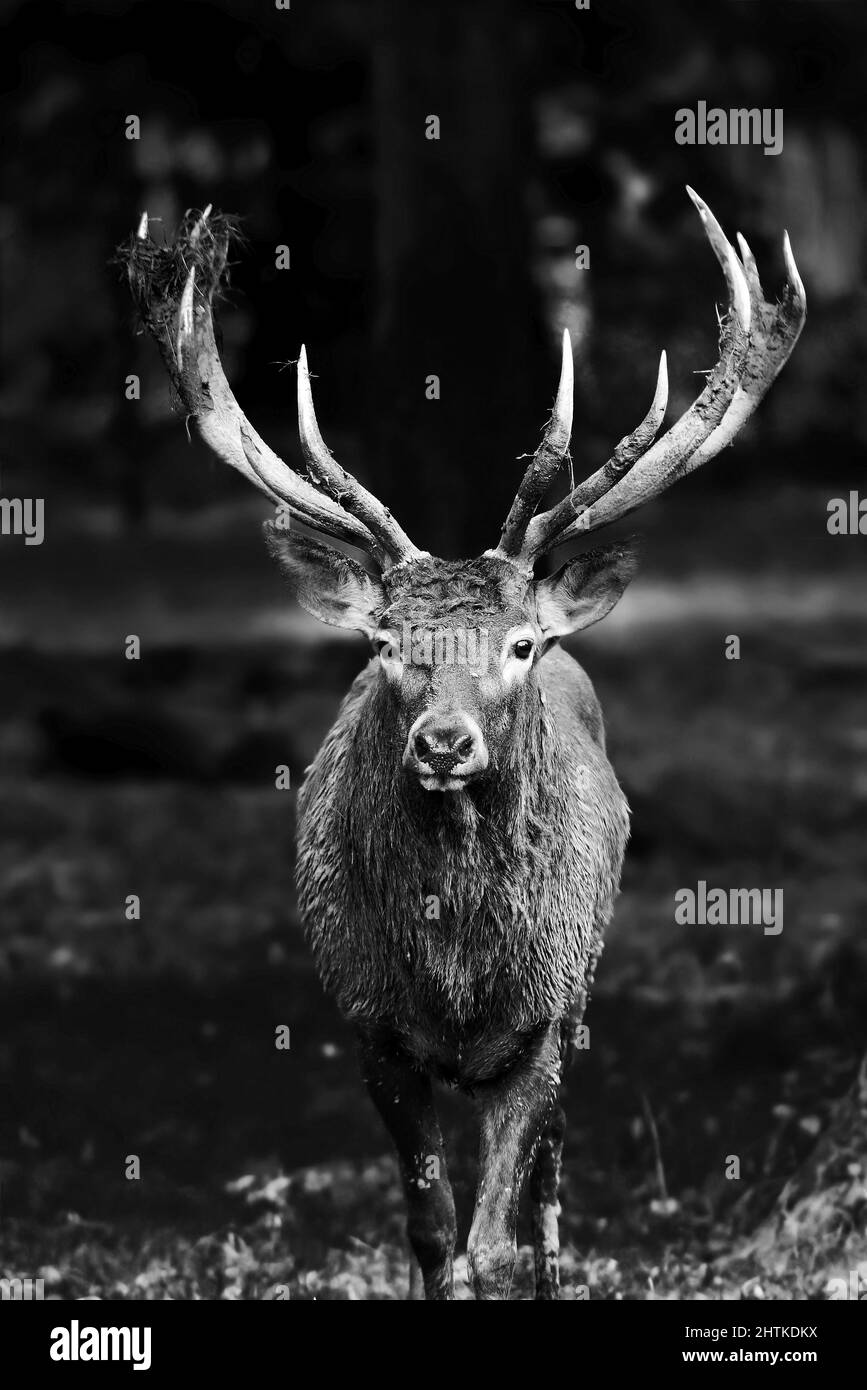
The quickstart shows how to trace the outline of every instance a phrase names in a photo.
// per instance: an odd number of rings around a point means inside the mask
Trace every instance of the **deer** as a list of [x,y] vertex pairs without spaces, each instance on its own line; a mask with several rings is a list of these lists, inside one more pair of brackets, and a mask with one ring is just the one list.
[[265,527],[265,541],[298,604],[318,620],[363,634],[372,648],[307,774],[297,800],[297,890],[301,917],[322,982],[355,1032],[361,1075],[395,1147],[406,1204],[411,1299],[453,1300],[457,1225],[433,1087],[443,1082],[470,1096],[477,1107],[480,1136],[477,1191],[466,1251],[469,1283],[478,1300],[508,1300],[516,1267],[518,1203],[529,1185],[536,1300],[559,1299],[559,1189],[565,1128],[561,1089],[619,887],[629,828],[629,807],[608,758],[601,709],[590,679],[561,641],[603,619],[620,599],[637,566],[634,541],[614,541],[566,560],[554,573],[535,573],[541,559],[636,510],[731,444],[792,353],[806,317],[806,299],[787,233],[782,241],[787,280],[779,303],[766,302],[753,253],[739,233],[737,253],[705,201],[687,188],[728,287],[717,360],[693,404],[660,436],[668,401],[667,355],[662,351],[651,408],[599,469],[544,511],[539,508],[569,455],[573,408],[573,354],[568,331],[563,333],[561,374],[552,413],[521,480],[496,546],[471,560],[444,560],[416,547],[383,503],[341,467],[323,440],[314,411],[306,349],[297,361],[298,421],[303,474],[279,459],[246,418],[223,372],[215,337],[213,302],[224,286],[235,221],[208,209],[188,212],[174,239],[157,244],[145,215],[123,252],[139,317],[156,342],[180,403],[211,451],[263,492],[278,510]]

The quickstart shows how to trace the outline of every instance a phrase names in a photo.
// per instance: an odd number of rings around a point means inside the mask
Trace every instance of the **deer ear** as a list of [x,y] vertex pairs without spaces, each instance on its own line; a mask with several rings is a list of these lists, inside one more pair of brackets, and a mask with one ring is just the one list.
[[605,617],[618,601],[634,574],[638,561],[638,551],[634,541],[615,544],[589,552],[569,562],[553,575],[536,581],[534,586],[538,621],[547,645],[558,638],[587,627]]
[[387,602],[382,585],[353,560],[341,552],[304,535],[285,530],[271,522],[265,522],[264,527],[266,546],[286,578],[299,604],[320,621],[340,627],[359,630],[371,637],[377,629],[379,617]]

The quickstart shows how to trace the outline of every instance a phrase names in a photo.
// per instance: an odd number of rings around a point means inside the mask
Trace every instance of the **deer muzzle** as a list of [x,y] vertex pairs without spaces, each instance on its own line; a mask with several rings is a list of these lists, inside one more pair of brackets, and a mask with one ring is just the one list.
[[475,720],[463,711],[427,711],[416,720],[409,731],[402,764],[408,773],[417,776],[423,788],[430,791],[460,791],[486,768],[490,759],[482,732]]

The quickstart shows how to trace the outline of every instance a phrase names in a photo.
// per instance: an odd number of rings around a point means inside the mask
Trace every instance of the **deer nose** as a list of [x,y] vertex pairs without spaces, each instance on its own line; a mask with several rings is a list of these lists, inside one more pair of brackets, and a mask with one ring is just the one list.
[[481,732],[475,722],[461,712],[446,715],[428,714],[421,717],[411,731],[408,740],[406,761],[422,774],[429,773],[445,778],[456,768],[460,768],[460,776],[464,776],[482,769],[487,763],[487,755]]
[[459,763],[466,761],[473,751],[474,741],[471,735],[457,730],[417,732],[414,741],[414,751],[418,760],[428,765],[437,773],[446,773]]

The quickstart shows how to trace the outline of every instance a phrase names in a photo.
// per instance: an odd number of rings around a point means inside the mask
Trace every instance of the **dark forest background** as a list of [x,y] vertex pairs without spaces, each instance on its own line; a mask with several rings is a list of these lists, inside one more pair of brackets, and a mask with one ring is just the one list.
[[[235,306],[224,314],[226,360],[239,395],[294,455],[292,380],[278,368],[308,342],[322,414],[334,434],[348,433],[351,458],[430,547],[458,555],[488,545],[513,494],[518,455],[533,447],[556,381],[558,329],[572,328],[579,370],[574,457],[593,463],[629,428],[651,392],[659,349],[670,350],[675,407],[692,399],[695,372],[711,362],[721,281],[682,186],[691,180],[729,229],[747,233],[770,285],[781,276],[780,237],[788,227],[810,295],[810,332],[743,446],[690,488],[750,485],[757,477],[814,479],[819,454],[857,471],[867,425],[861,378],[865,332],[863,119],[865,16],[862,6],[831,3],[599,4],[580,12],[568,3],[426,0],[410,5],[323,3],[126,4],[5,5],[2,412],[8,434],[4,486],[12,496],[22,474],[56,494],[74,479],[68,501],[129,525],[163,507],[190,507],[237,493],[237,480],[208,475],[197,455],[178,468],[167,392],[149,344],[134,341],[125,284],[107,263],[144,208],[170,232],[188,207],[209,203],[242,216],[249,245],[234,269]],[[783,108],[785,141],[782,157],[748,146],[677,146],[673,112],[701,99],[711,105]],[[144,379],[142,403],[125,401],[124,376],[137,369]],[[423,383],[430,372],[441,376],[441,401],[426,400]],[[575,272],[576,245],[590,246],[591,270]],[[441,140],[424,139],[425,117],[440,117]],[[291,270],[274,269],[278,244],[290,246]],[[141,117],[141,139],[124,138],[128,114]]]
[[[672,418],[691,402],[715,357],[722,279],[683,187],[688,181],[755,250],[767,293],[782,282],[781,234],[787,227],[808,293],[808,325],[789,365],[737,445],[641,514],[645,565],[621,606],[577,647],[606,709],[611,757],[633,805],[634,833],[621,899],[589,1016],[595,1042],[572,1086],[564,1207],[566,1290],[587,1282],[593,1297],[826,1297],[830,1279],[867,1264],[864,1115],[855,1073],[865,1047],[864,847],[867,765],[864,537],[828,535],[827,502],[861,486],[865,448],[867,8],[834,0],[635,0],[538,0],[290,0],[26,3],[3,3],[0,236],[0,496],[46,499],[45,545],[0,536],[0,1274],[41,1276],[62,1297],[254,1297],[395,1298],[405,1290],[405,1254],[392,1158],[354,1072],[350,1037],[315,981],[292,897],[292,799],[274,789],[274,766],[288,763],[296,786],[367,651],[359,640],[319,628],[288,603],[257,534],[268,505],[186,434],[152,343],[140,333],[114,252],[144,211],[167,231],[207,202],[244,220],[221,320],[224,366],[244,409],[276,450],[297,466],[293,361],[306,341],[322,431],[339,458],[389,505],[418,544],[451,557],[492,546],[555,394],[561,328],[571,328],[576,360],[575,472],[591,473],[647,410],[661,347],[669,350]],[[725,886],[785,886],[787,926],[780,936],[675,926],[672,894],[701,878]],[[675,110],[697,104],[783,109],[784,150],[675,144]],[[471,1132],[464,1109],[446,1097],[464,1215],[472,1188]],[[274,1051],[278,1023],[292,1026],[291,1052]],[[142,1181],[125,1179],[126,1155],[142,1155]],[[729,1154],[742,1156],[742,1181],[724,1179]],[[724,659],[729,634],[742,637],[741,661]],[[142,638],[141,662],[123,656],[129,634]],[[141,376],[141,399],[125,399],[128,374]],[[126,919],[127,895],[141,896],[141,920]],[[441,140],[424,139],[428,115],[440,117]],[[780,1235],[780,1210],[795,1207],[799,1218]],[[277,246],[289,246],[291,269],[275,269]],[[589,246],[590,269],[575,269],[576,246]],[[128,116],[140,117],[140,140],[124,138]]]

